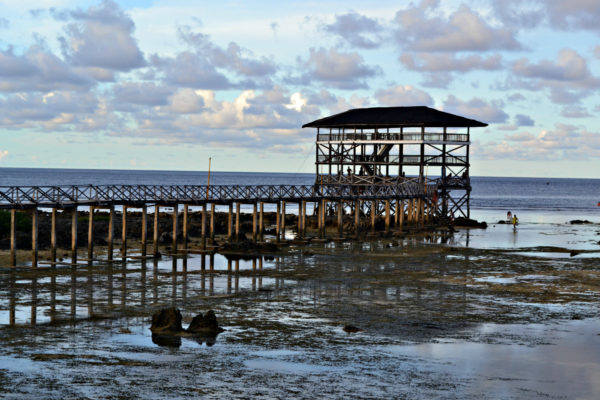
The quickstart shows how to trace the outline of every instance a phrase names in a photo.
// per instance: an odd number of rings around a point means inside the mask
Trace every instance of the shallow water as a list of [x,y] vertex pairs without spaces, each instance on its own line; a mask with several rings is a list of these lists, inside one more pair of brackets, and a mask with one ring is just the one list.
[[[335,242],[288,248],[276,258],[232,261],[218,255],[212,260],[202,256],[108,264],[100,261],[89,266],[7,270],[0,273],[0,398],[243,398],[256,397],[279,398],[598,398],[600,394],[600,318],[597,307],[600,291],[600,263],[591,255],[554,259],[543,254],[560,254],[520,235],[514,246],[491,246],[505,241],[504,225],[486,230],[459,231],[452,237],[431,234],[370,242]],[[171,305],[180,308],[186,325],[196,313],[214,309],[225,332],[214,338],[181,338],[179,346],[164,347],[154,343],[149,329],[152,312]],[[591,235],[598,227],[524,223],[519,229],[533,236],[566,235],[567,229],[576,229],[576,238]],[[560,242],[561,249],[572,250],[581,243],[576,239],[571,243]],[[350,335],[342,329],[347,324],[361,329]],[[594,249],[590,242],[582,249]]]

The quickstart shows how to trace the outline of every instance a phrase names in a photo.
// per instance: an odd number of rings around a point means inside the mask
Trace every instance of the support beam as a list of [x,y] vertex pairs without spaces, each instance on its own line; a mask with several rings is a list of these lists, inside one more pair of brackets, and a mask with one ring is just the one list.
[[306,210],[307,202],[305,201],[301,201],[302,205],[302,236],[305,237],[306,235]]
[[297,229],[297,237],[299,238],[303,237],[302,230],[302,202],[301,200],[298,204],[298,210]]
[[400,214],[401,210],[400,205],[400,200],[396,198],[395,205],[395,206],[394,225],[396,229],[400,226]]
[[78,211],[76,206],[72,211],[71,226],[71,239],[72,237],[71,244],[71,253],[72,263],[76,263],[77,259],[77,231]]
[[112,261],[113,257],[113,252],[114,230],[114,206],[110,206],[109,211],[109,220],[107,238],[107,259]]
[[238,241],[239,241],[240,237],[240,214],[241,204],[238,202],[236,202],[236,211],[235,230],[235,240]]
[[360,229],[360,200],[356,199],[358,200],[355,200],[355,226],[355,234],[357,238],[359,237]]
[[37,207],[32,210],[32,268],[37,268],[38,262],[38,212]]
[[377,201],[375,200],[374,199],[371,203],[371,232],[374,233],[375,233],[376,214],[377,208]]
[[231,242],[233,238],[233,204],[230,203],[228,206],[228,241]]
[[385,200],[385,233],[388,234],[389,234],[390,228],[390,210],[391,210],[390,206],[390,202],[389,200]]
[[343,201],[339,200],[337,205],[338,210],[337,214],[338,222],[337,220],[338,226],[338,233],[341,238],[343,235]]
[[184,204],[183,219],[183,248],[187,250],[188,240],[188,208],[189,208],[188,204]]
[[215,241],[215,203],[212,203],[211,206],[210,226],[210,240],[212,245],[214,245]]
[[257,205],[255,202],[253,205],[252,228],[252,238],[255,243],[257,240]]
[[56,250],[57,250],[56,246],[57,242],[56,231],[56,216],[57,210],[56,208],[52,208],[51,217],[51,234],[50,232],[51,238],[51,261],[54,262],[56,261]]
[[264,240],[263,236],[264,232],[264,203],[260,201],[259,210],[259,240],[262,241]]
[[177,253],[177,244],[178,222],[178,203],[173,206],[173,219],[172,246],[172,253],[175,254]]
[[403,229],[404,221],[405,217],[404,210],[404,200],[401,200],[399,203],[399,228],[402,229]]
[[142,207],[142,211],[141,232],[141,254],[142,256],[146,256],[147,241],[147,208],[145,204]]
[[159,253],[159,242],[158,244],[159,238],[158,236],[159,232],[159,217],[160,209],[159,205],[155,205],[154,215],[153,236],[153,256],[157,257]]
[[94,214],[94,206],[90,206],[89,208],[88,229],[88,258],[89,260],[93,259],[93,251],[94,247],[93,240],[93,236]]
[[282,240],[286,241],[285,240],[286,218],[286,202],[284,201],[282,201],[281,218],[281,232]]
[[126,236],[127,228],[127,206],[123,204],[122,209],[122,236],[121,255],[123,259],[125,259],[127,255],[127,234]]
[[[202,205],[202,212],[201,233],[202,247],[205,251],[206,248],[207,242],[206,232],[207,212],[207,207],[206,203]],[[204,256],[203,259],[204,261]]]
[[281,204],[278,200],[277,204],[276,213],[276,241],[279,242],[280,240],[280,220],[281,208]]
[[16,266],[16,252],[17,248],[16,235],[16,209],[11,209],[10,213],[11,217],[10,234],[10,264],[12,267]]

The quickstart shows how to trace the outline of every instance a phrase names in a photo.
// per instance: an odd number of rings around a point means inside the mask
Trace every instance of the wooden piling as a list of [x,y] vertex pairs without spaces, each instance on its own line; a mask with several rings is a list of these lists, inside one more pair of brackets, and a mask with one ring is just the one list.
[[159,225],[159,217],[160,209],[159,205],[155,205],[154,215],[153,236],[153,256],[157,257],[159,252],[159,248],[158,244],[159,240],[158,233],[159,233],[158,229]]
[[401,229],[403,228],[405,216],[404,211],[404,200],[401,200],[399,204],[399,228]]
[[276,241],[279,242],[280,240],[280,220],[281,208],[281,204],[278,200],[277,204],[276,213]]
[[306,208],[307,202],[305,201],[301,201],[302,205],[302,236],[305,237],[306,235]]
[[94,214],[94,206],[90,206],[89,208],[88,227],[88,258],[89,260],[93,259],[93,236]]
[[355,234],[357,238],[358,238],[360,230],[360,200],[356,199],[358,200],[355,200],[355,226]]
[[373,200],[371,203],[371,233],[375,233],[376,214],[377,210],[377,204],[376,200]]
[[178,222],[178,204],[173,205],[173,222],[172,243],[172,253],[175,254],[177,253],[177,244]]
[[77,228],[78,214],[77,207],[76,207],[72,209],[71,234],[71,253],[72,263],[76,263],[77,259]]
[[114,206],[110,206],[109,211],[109,220],[107,238],[107,259],[112,261],[113,257],[113,252],[114,230]]
[[338,211],[337,215],[338,221],[337,220],[338,226],[338,233],[341,238],[343,235],[343,202],[340,200],[337,205]]
[[205,251],[207,243],[206,232],[207,212],[207,206],[205,202],[202,206],[202,214],[201,229],[201,233],[202,247]]
[[388,234],[389,234],[390,228],[390,211],[391,209],[389,200],[385,200],[385,233]]
[[121,255],[124,259],[127,255],[127,237],[126,233],[127,225],[127,206],[123,204],[122,209],[122,230],[121,241],[122,239],[121,248]]
[[188,211],[189,207],[188,204],[184,204],[183,217],[183,228],[182,226],[183,233],[182,231],[183,237],[183,248],[187,250],[188,238]]
[[16,209],[11,209],[10,213],[11,217],[10,234],[10,264],[12,267],[16,266],[16,252],[17,248],[16,243],[17,245],[16,238]]
[[257,205],[255,202],[253,205],[252,230],[252,237],[254,242],[258,241],[257,240]]
[[302,205],[303,201],[300,201],[298,204],[298,210],[297,229],[297,237],[299,238],[303,237],[302,228]]
[[142,256],[146,256],[147,239],[147,208],[145,204],[144,204],[142,208],[141,234],[141,254]]
[[285,240],[286,218],[286,202],[284,201],[280,202],[282,203],[281,223],[281,232],[282,240],[286,241]]
[[50,232],[51,238],[51,261],[54,262],[56,261],[56,243],[57,239],[56,234],[56,216],[57,210],[56,208],[52,208],[51,217],[51,234]]
[[259,240],[262,241],[264,240],[263,236],[264,232],[264,203],[260,201],[259,210],[259,228],[258,226],[259,232]]
[[239,241],[240,237],[240,214],[241,204],[238,202],[236,202],[236,211],[235,230],[235,240],[238,241]]
[[228,206],[228,241],[231,242],[233,238],[232,226],[233,220],[232,222],[233,214],[233,205],[231,202]]
[[32,268],[37,268],[38,262],[38,212],[37,207],[32,210]]
[[210,226],[210,237],[211,245],[214,245],[215,241],[215,203],[212,203],[211,206]]

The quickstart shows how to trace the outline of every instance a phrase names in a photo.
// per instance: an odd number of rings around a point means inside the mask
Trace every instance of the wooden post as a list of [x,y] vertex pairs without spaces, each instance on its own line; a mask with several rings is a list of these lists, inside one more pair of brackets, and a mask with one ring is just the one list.
[[343,235],[343,201],[339,200],[338,203],[338,211],[337,215],[338,219],[338,233],[341,238]]
[[297,237],[299,238],[303,237],[302,230],[302,202],[301,200],[298,204],[298,210],[297,229]]
[[109,219],[107,239],[107,259],[112,261],[113,257],[113,248],[114,226],[114,206],[110,206],[109,211]]
[[259,232],[259,240],[262,241],[263,241],[264,226],[264,203],[262,202],[260,202],[259,211],[259,228],[258,226]]
[[207,211],[207,207],[206,203],[202,205],[202,214],[201,231],[202,247],[205,251],[206,247],[207,241],[206,235],[206,231]]
[[178,223],[178,204],[173,205],[173,218],[172,249],[172,253],[175,254],[177,253],[177,243]]
[[306,201],[302,201],[302,236],[305,237],[306,235],[306,206],[307,202]]
[[159,239],[158,235],[159,219],[160,208],[159,205],[155,205],[154,216],[153,237],[153,256],[157,258],[159,251],[159,245],[158,243]]
[[233,205],[231,202],[228,207],[229,207],[228,212],[228,241],[231,242],[233,238],[233,234],[232,229],[233,229],[232,225],[233,221],[232,222],[233,215],[232,217],[233,211]]
[[91,260],[93,259],[93,235],[94,213],[94,206],[90,206],[89,208],[88,229],[88,259]]
[[189,207],[188,204],[184,204],[183,221],[183,245],[184,249],[187,249],[188,239],[188,211]]
[[38,212],[37,207],[32,210],[32,268],[37,268],[38,260]]
[[11,215],[10,238],[10,247],[11,245],[10,254],[10,263],[12,267],[16,266],[16,251],[17,247],[16,236],[16,209],[11,209],[10,215]]
[[325,238],[326,225],[326,211],[327,201],[324,199],[321,200],[320,209],[320,217],[321,221],[320,226],[320,232],[319,234],[321,238]]
[[284,201],[280,202],[282,203],[281,223],[281,234],[282,240],[286,241],[285,240],[285,236],[286,220],[286,202]]
[[386,213],[385,220],[385,233],[388,234],[389,234],[390,228],[390,202],[389,200],[385,200],[385,215]]
[[373,200],[371,206],[371,232],[374,233],[375,233],[376,212],[377,208],[377,204],[376,200]]
[[127,206],[123,204],[122,209],[122,238],[121,255],[123,259],[126,258],[127,252],[127,237],[126,233],[127,225]]
[[215,203],[212,203],[211,206],[210,228],[210,240],[212,245],[214,245],[215,239],[215,223],[214,225],[215,219]]
[[141,254],[142,256],[146,256],[147,239],[147,208],[145,204],[144,204],[142,208],[142,219],[141,224],[142,222],[141,231]]
[[360,200],[356,199],[358,200],[355,200],[355,233],[357,238],[358,238],[360,229]]
[[276,239],[278,243],[280,240],[280,218],[281,208],[281,204],[278,200],[277,204],[276,215]]
[[253,218],[252,227],[253,225],[252,232],[252,237],[254,242],[258,241],[257,240],[257,205],[255,202],[253,205]]
[[72,238],[71,245],[72,261],[73,265],[77,260],[77,224],[78,214],[77,207],[75,207],[72,211],[72,219],[71,226],[72,230],[71,234]]
[[404,200],[401,200],[399,204],[399,225],[400,229],[402,229],[404,224]]
[[394,225],[396,228],[396,230],[399,226],[400,222],[400,200],[398,199],[396,199],[395,213],[394,218]]
[[56,261],[56,215],[57,211],[56,208],[52,208],[51,221],[51,261],[54,262]]
[[240,228],[240,212],[241,204],[238,202],[236,202],[236,211],[235,230],[235,240],[238,241],[239,241]]

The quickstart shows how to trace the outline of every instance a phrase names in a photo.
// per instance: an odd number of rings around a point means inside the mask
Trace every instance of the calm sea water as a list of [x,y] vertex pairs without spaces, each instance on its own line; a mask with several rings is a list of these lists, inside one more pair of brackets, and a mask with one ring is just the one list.
[[[559,211],[578,212],[583,218],[587,213],[600,215],[600,179],[529,178],[495,177],[472,177],[471,208],[477,210],[520,210]],[[128,170],[55,169],[0,168],[0,186],[65,185],[107,185],[111,184],[182,185],[203,185],[207,183],[207,171],[152,171]],[[310,184],[314,183],[314,175],[303,173],[258,173],[236,172],[211,172],[211,185],[245,185]]]

